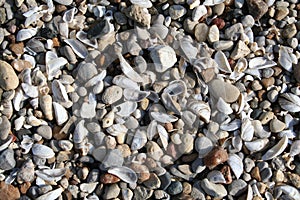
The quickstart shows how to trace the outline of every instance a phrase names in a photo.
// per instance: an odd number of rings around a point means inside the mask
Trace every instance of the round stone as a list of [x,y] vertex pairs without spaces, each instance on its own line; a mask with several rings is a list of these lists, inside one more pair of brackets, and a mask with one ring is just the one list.
[[171,195],[177,195],[181,193],[183,189],[182,183],[178,181],[174,181],[174,183],[173,181],[167,189],[167,192]]
[[14,70],[11,65],[4,61],[1,61],[0,59],[0,87],[5,90],[11,90],[16,89],[19,84],[19,80]]

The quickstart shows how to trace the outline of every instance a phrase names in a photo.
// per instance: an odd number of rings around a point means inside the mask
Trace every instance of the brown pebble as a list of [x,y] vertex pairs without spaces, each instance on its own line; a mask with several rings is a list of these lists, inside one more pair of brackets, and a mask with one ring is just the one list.
[[275,67],[273,67],[274,72],[273,76],[275,76],[275,77],[280,75],[282,71],[282,68],[277,66]]
[[19,72],[20,72],[27,68],[32,68],[32,66],[30,62],[25,60],[19,59],[15,59],[17,60],[14,60],[11,64],[14,69]]
[[192,188],[191,184],[187,182],[183,182],[182,186],[183,184],[183,193],[186,194],[190,194],[192,192]]
[[53,43],[53,47],[59,47],[60,46],[60,42],[59,42],[58,38],[52,38]]
[[171,123],[165,123],[165,125],[164,126],[168,133],[169,132],[173,131],[173,124]]
[[61,13],[67,10],[67,7],[64,5],[58,4],[60,5],[56,5],[55,7],[55,11],[58,13]]
[[251,176],[257,180],[257,181],[261,181],[261,178],[260,171],[258,167],[254,167],[251,172]]
[[13,186],[14,185],[10,185],[4,184],[6,183],[2,181],[0,184],[0,195],[1,199],[6,200],[16,200],[20,198],[20,193],[18,188]]
[[271,78],[264,78],[261,80],[262,84],[266,89],[271,86],[274,85],[275,81],[275,78],[273,77],[269,77]]
[[215,18],[212,22],[212,24],[216,25],[217,26],[219,30],[223,29],[225,25],[225,21],[223,19],[219,18]]
[[264,90],[259,90],[257,94],[257,96],[259,100],[260,101],[262,101],[266,98],[264,98],[266,94],[266,91]]
[[145,98],[140,102],[141,109],[143,110],[147,110],[147,109],[149,105],[149,99]]
[[149,179],[150,177],[150,173],[148,168],[144,165],[139,164],[135,163],[133,163],[130,168],[135,171],[138,177],[138,181],[141,183]]
[[226,150],[225,150],[221,147],[215,147],[208,155],[204,157],[204,164],[210,169],[212,169],[218,165],[223,163],[227,161],[228,159],[228,155]]
[[226,181],[226,184],[231,184],[232,182],[232,178],[231,174],[230,167],[226,165],[227,166],[223,166],[221,170],[220,170],[224,177]]
[[152,158],[146,158],[145,163],[146,166],[150,169],[156,168],[157,166],[157,165],[156,161]]
[[100,176],[100,181],[105,184],[109,184],[116,183],[120,181],[120,180],[121,179],[116,176],[112,174],[107,173]]
[[182,156],[181,159],[184,163],[191,162],[197,159],[198,155],[198,153],[193,153],[191,154]]
[[26,194],[28,189],[31,187],[31,183],[30,182],[26,182],[22,184],[21,184],[20,188],[20,192],[23,194]]
[[20,43],[16,43],[12,44],[9,46],[11,51],[12,51],[17,55],[19,56],[23,54],[24,52],[24,43],[22,42],[18,42]]

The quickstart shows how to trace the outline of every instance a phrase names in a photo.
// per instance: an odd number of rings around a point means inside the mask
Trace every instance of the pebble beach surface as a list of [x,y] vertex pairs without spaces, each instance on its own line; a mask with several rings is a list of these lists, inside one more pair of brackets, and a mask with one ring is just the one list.
[[67,200],[76,199],[99,200],[121,199],[128,200],[165,199],[199,200],[212,199],[247,200],[300,199],[300,65],[298,61],[300,57],[300,0],[84,0],[0,0],[0,200]]

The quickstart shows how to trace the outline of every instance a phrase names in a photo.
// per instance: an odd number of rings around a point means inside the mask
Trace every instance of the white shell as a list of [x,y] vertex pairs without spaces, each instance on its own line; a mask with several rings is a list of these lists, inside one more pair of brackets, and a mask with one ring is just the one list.
[[227,115],[231,114],[232,112],[233,114],[233,111],[230,105],[231,104],[226,103],[221,97],[218,99],[218,101],[216,105],[218,110],[223,113]]
[[148,91],[142,91],[136,90],[129,88],[125,88],[123,92],[125,99],[128,101],[140,102],[141,101],[145,98],[150,95],[150,92]]
[[55,156],[55,154],[53,150],[49,147],[41,144],[34,144],[32,148],[32,151],[33,155],[37,156],[41,158],[51,158]]
[[290,149],[290,156],[295,156],[299,154],[300,154],[300,140],[297,140],[293,142]]
[[64,22],[71,23],[73,21],[74,17],[74,16],[78,11],[79,10],[75,7],[73,7],[73,8],[66,11],[65,12],[62,18]]
[[121,124],[114,124],[112,125],[106,129],[106,130],[109,134],[113,136],[117,136],[121,134],[127,133],[128,130],[125,125]]
[[192,100],[194,101],[190,101],[187,106],[189,111],[191,111],[199,117],[206,123],[208,123],[210,119],[211,114],[211,110],[208,104],[209,103],[202,102],[204,101],[200,101]]
[[83,43],[87,45],[96,49],[97,47],[98,49],[98,44],[96,39],[88,39],[87,34],[86,32],[82,31],[78,31],[76,34],[76,38]]
[[15,91],[15,95],[13,99],[13,105],[15,110],[18,111],[20,110],[22,102],[23,102],[24,95],[22,90],[19,86]]
[[199,153],[198,156],[200,158],[202,158],[206,156],[213,148],[213,144],[212,141],[207,137],[203,136],[198,138],[195,140],[195,150]]
[[108,170],[108,173],[112,174],[118,177],[123,181],[132,185],[135,185],[137,181],[137,176],[135,172],[131,169],[127,167],[123,166],[121,167],[114,167]]
[[236,179],[239,179],[240,175],[241,176],[243,172],[243,162],[242,160],[238,155],[234,154],[230,154],[228,158],[227,162],[231,168],[234,173],[236,177]]
[[222,51],[217,51],[215,55],[214,59],[218,65],[218,69],[222,71],[222,72],[231,73],[232,73],[232,71],[230,65],[228,61],[228,59]]
[[252,69],[262,69],[272,67],[277,65],[277,63],[264,57],[254,57],[256,58],[252,58],[249,62],[249,68]]
[[204,5],[209,6],[213,6],[224,2],[226,0],[205,0],[203,4]]
[[138,150],[144,147],[147,142],[147,136],[145,131],[138,129],[134,135],[131,145],[131,150],[133,151]]
[[142,82],[144,81],[142,77],[135,71],[133,69],[125,59],[122,55],[118,55],[118,57],[120,61],[120,66],[123,73],[129,78],[133,81],[136,82]]
[[265,148],[266,144],[267,145],[269,141],[267,138],[263,138],[261,139],[257,139],[252,141],[248,141],[247,143],[247,141],[244,143],[248,150],[252,152],[252,153],[260,151]]
[[9,136],[9,139],[5,142],[2,144],[1,143],[0,150],[1,151],[2,151],[8,148],[8,147],[11,143],[13,139],[13,137],[11,136]]
[[149,0],[130,0],[131,3],[139,6],[145,8],[151,8],[152,6],[152,2]]
[[[281,191],[280,192],[279,194],[281,194],[281,192],[282,192],[293,199],[298,200],[296,199],[300,199],[300,194],[299,190],[294,187],[293,187],[289,185],[280,185],[282,186],[278,186],[274,189],[277,190]],[[280,199],[278,198],[276,197],[276,199]]]
[[277,144],[270,149],[262,156],[262,160],[269,160],[279,155],[284,151],[288,144],[288,140],[287,136],[284,136]]
[[56,102],[51,103],[53,104],[54,111],[56,120],[58,125],[62,125],[64,123],[68,120],[68,114],[66,110],[63,106]]
[[278,101],[279,101],[279,105],[284,109],[290,112],[300,112],[300,98],[298,96],[291,93],[285,93],[281,95]]
[[24,135],[23,138],[23,140],[21,142],[20,147],[24,150],[23,153],[26,154],[29,152],[32,147],[34,142],[33,139],[31,139],[28,135]]
[[37,28],[29,28],[27,29],[23,29],[18,32],[16,37],[16,41],[18,41],[18,42],[26,40],[31,38],[37,34]]
[[88,183],[81,183],[80,185],[80,189],[81,191],[86,193],[89,194],[93,192],[98,184],[98,182],[92,182]]
[[88,133],[88,131],[85,127],[84,124],[84,120],[80,120],[82,121],[78,122],[75,128],[73,137],[74,143],[81,143],[86,137]]
[[247,118],[242,120],[241,133],[241,137],[243,140],[244,141],[251,141],[253,137],[254,133],[254,128],[250,120],[250,119]]
[[163,123],[167,123],[174,122],[178,120],[178,118],[172,115],[164,114],[166,113],[156,112],[151,112],[150,115],[157,121]]
[[118,115],[122,117],[127,117],[134,112],[137,108],[137,103],[135,102],[129,101],[127,101],[125,102],[114,107],[114,108],[118,110],[116,113]]
[[54,80],[52,83],[52,91],[54,98],[55,101],[61,102],[65,102],[69,101],[65,86],[58,80]]
[[116,85],[123,88],[129,88],[133,89],[138,90],[140,89],[137,83],[126,77],[122,75],[119,75],[115,76],[112,82]]
[[40,196],[41,197],[36,198],[36,200],[40,200],[51,199],[56,199],[62,194],[63,190],[62,188],[57,188],[59,189],[54,190]]
[[159,137],[164,149],[166,150],[167,149],[169,137],[167,132],[166,130],[162,125],[158,124],[157,127],[157,131],[159,135]]
[[82,43],[77,40],[73,39],[65,39],[64,42],[66,42],[73,50],[76,55],[81,58],[86,58],[88,54],[88,50],[86,48]]
[[280,47],[279,52],[279,56],[278,60],[281,66],[285,69],[290,72],[292,72],[292,68],[293,64],[297,64],[298,62],[297,58],[296,57],[293,53],[293,49],[289,47],[281,46]]
[[157,127],[156,129],[157,125],[157,122],[154,120],[153,119],[149,125],[148,124],[147,131],[147,137],[150,142],[157,133]]
[[61,57],[56,57],[58,56],[54,53],[50,51],[46,52],[46,71],[48,76],[48,80],[52,80],[55,77],[61,73],[60,70],[63,66],[67,64],[68,62],[65,58]]
[[53,181],[57,182],[58,181],[65,175],[66,171],[66,169],[64,168],[58,168],[56,169],[45,169],[37,170],[35,171],[36,175],[45,181],[49,181],[49,182]]

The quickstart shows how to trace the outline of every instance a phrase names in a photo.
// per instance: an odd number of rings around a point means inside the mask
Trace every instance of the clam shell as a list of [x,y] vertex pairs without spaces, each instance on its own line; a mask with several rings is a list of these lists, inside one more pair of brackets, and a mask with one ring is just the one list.
[[48,80],[52,80],[55,77],[61,73],[60,70],[63,66],[67,64],[68,62],[65,58],[61,57],[56,57],[58,56],[54,53],[49,51],[47,52],[46,53],[46,71],[48,76]]
[[268,132],[265,130],[264,129],[261,123],[262,122],[258,120],[254,120],[253,119],[252,124],[254,128],[255,135],[261,138],[266,138],[270,137],[271,133],[272,132]]
[[261,138],[263,139],[257,139],[252,141],[248,141],[247,143],[247,141],[244,143],[248,150],[252,152],[252,153],[260,151],[264,149],[268,143],[270,141],[266,138]]
[[195,150],[199,153],[198,156],[200,158],[201,158],[205,157],[208,153],[212,151],[213,147],[213,144],[211,140],[207,137],[203,136],[204,137],[200,137],[195,140]]
[[169,83],[168,87],[165,88],[163,92],[166,93],[170,94],[172,96],[177,96],[183,94],[181,95],[185,96],[187,92],[187,87],[185,83],[181,80],[175,80],[177,81],[173,81]]
[[139,83],[137,82],[142,82],[144,81],[142,77],[135,71],[133,69],[125,59],[122,55],[118,55],[118,57],[120,61],[120,66],[123,73],[129,78],[133,81]]
[[232,108],[231,108],[230,104],[226,103],[223,99],[223,98],[220,97],[217,102],[216,106],[219,111],[227,115],[232,114],[233,112]]
[[88,54],[88,50],[86,48],[82,43],[77,40],[73,39],[65,39],[64,42],[68,44],[73,50],[76,55],[81,58],[86,58]]
[[117,77],[116,75],[112,81],[114,84],[125,89],[125,88],[129,88],[137,90],[141,90],[140,89],[137,83],[126,77],[122,75],[117,75]]
[[192,111],[195,114],[199,117],[206,123],[210,122],[211,110],[208,104],[202,101],[199,101],[193,100],[189,102],[187,106],[188,110]]
[[37,34],[37,28],[29,28],[27,29],[22,29],[18,32],[16,37],[16,41],[18,41],[18,42],[26,40],[31,38]]
[[59,23],[58,24],[59,32],[62,38],[69,38],[69,26],[67,22],[61,22]]
[[34,144],[32,147],[32,151],[33,155],[37,156],[41,158],[51,158],[55,156],[55,154],[53,150],[49,147],[41,144]]
[[291,93],[285,93],[281,95],[278,101],[280,106],[284,109],[290,112],[300,112],[300,98],[298,96]]
[[157,133],[157,127],[156,129],[157,125],[157,122],[154,120],[153,119],[147,128],[147,137],[150,142]]
[[30,85],[26,83],[22,83],[21,86],[23,90],[26,95],[32,98],[34,98],[38,97],[38,87],[36,86]]
[[144,147],[147,142],[147,138],[146,131],[138,129],[135,133],[131,144],[131,150],[133,151],[138,150]]
[[76,126],[74,131],[73,138],[74,143],[81,143],[86,137],[88,133],[88,130],[85,128],[84,123],[86,121],[82,120],[79,122],[78,122]]
[[286,148],[288,144],[288,140],[287,136],[284,136],[277,144],[270,149],[262,156],[262,160],[269,160],[274,158],[282,153]]
[[178,120],[178,118],[172,115],[170,115],[160,112],[151,112],[150,114],[153,118],[154,119],[159,122],[162,123],[169,123],[174,122]]
[[55,101],[60,102],[65,102],[69,101],[65,86],[58,80],[54,80],[52,83],[52,91],[54,98]]
[[285,69],[290,72],[292,72],[292,68],[293,64],[297,64],[298,61],[296,57],[293,53],[293,49],[289,47],[281,46],[280,47],[279,52],[279,56],[278,60],[281,66]]
[[125,102],[114,107],[114,108],[118,110],[116,113],[118,115],[122,117],[127,117],[134,112],[137,108],[137,103],[135,102],[129,101],[127,101]]
[[13,137],[11,136],[9,136],[9,139],[5,142],[2,144],[1,144],[0,148],[0,152],[8,148],[8,146],[12,143]]
[[58,169],[48,169],[36,170],[35,172],[37,176],[46,181],[52,182],[53,181],[57,182],[58,181],[65,175],[66,171],[66,169],[65,168],[62,168]]
[[75,7],[73,7],[73,8],[66,11],[65,12],[62,18],[64,22],[71,23],[73,20],[75,15],[78,11],[79,10]]
[[56,102],[51,103],[53,104],[54,111],[56,120],[58,125],[62,125],[64,123],[68,120],[68,114],[66,110],[63,106]]
[[96,39],[89,39],[87,33],[83,31],[78,31],[76,34],[76,38],[83,43],[87,45],[96,49],[98,48],[98,44]]
[[250,119],[247,118],[242,120],[241,133],[241,138],[245,141],[251,141],[253,137],[254,133],[254,128],[250,120]]
[[23,141],[22,139],[20,146],[23,150],[23,154],[27,154],[30,150],[32,147],[34,142],[33,139],[31,139],[28,135],[24,135],[23,137]]
[[168,133],[164,127],[162,125],[158,124],[157,127],[157,131],[159,135],[160,140],[164,149],[166,150],[168,145],[168,142],[169,138]]
[[63,189],[61,188],[57,188],[59,189],[56,189],[40,196],[41,197],[36,198],[36,200],[40,200],[51,199],[56,199],[61,196],[61,195],[63,191]]
[[290,156],[295,156],[299,154],[300,154],[300,140],[297,140],[293,142],[290,149]]
[[106,129],[106,130],[109,134],[113,136],[117,136],[121,134],[127,133],[128,130],[125,125],[121,124],[114,124],[112,125]]
[[125,88],[123,92],[124,96],[127,101],[139,102],[142,101],[142,100],[150,95],[150,92],[146,91],[142,91],[136,90],[129,88]]
[[136,172],[131,169],[127,167],[123,166],[121,167],[114,167],[109,169],[108,172],[109,173],[114,175],[118,177],[123,181],[130,184],[131,185],[135,185],[137,181],[138,178]]
[[249,68],[252,69],[262,69],[272,67],[277,65],[277,63],[264,57],[254,57],[256,58],[252,58],[249,62]]
[[181,108],[179,104],[175,101],[174,101],[169,93],[162,93],[161,98],[162,101],[165,106],[168,110],[172,111],[177,114],[180,115],[181,115]]
[[228,73],[232,73],[232,71],[230,65],[228,61],[228,59],[222,51],[217,51],[215,55],[214,59],[218,65],[218,69],[222,71],[223,72]]
[[238,155],[234,154],[230,154],[228,158],[227,162],[231,168],[234,173],[236,177],[236,179],[239,179],[240,175],[241,176],[243,172],[243,162],[242,160]]

